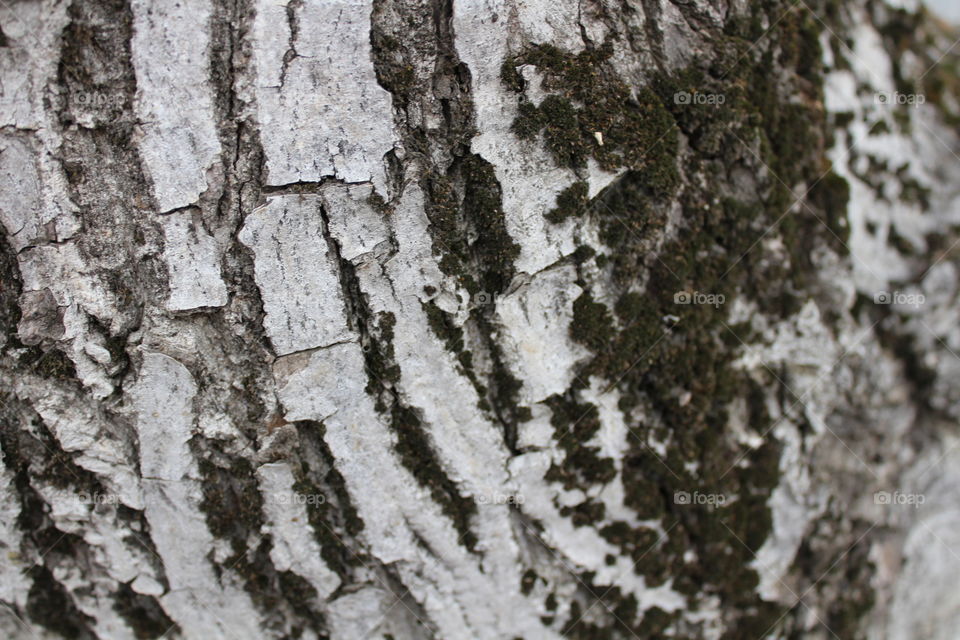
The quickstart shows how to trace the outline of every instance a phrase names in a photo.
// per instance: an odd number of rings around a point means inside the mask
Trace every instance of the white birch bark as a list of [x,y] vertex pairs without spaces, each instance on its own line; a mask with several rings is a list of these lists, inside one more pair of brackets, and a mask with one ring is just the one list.
[[960,537],[958,267],[960,152],[956,31],[909,3],[709,0],[11,0],[0,7],[0,636],[13,638],[443,638],[953,638],[960,619]]

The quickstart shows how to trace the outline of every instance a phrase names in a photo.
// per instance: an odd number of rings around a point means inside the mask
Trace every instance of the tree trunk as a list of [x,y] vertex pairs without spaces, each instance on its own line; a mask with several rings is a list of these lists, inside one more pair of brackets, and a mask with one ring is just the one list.
[[953,448],[960,407],[957,312],[958,59],[952,29],[926,13],[873,1],[627,0],[14,0],[0,4],[0,448],[0,636],[15,638],[525,638],[953,638],[960,619],[960,453]]

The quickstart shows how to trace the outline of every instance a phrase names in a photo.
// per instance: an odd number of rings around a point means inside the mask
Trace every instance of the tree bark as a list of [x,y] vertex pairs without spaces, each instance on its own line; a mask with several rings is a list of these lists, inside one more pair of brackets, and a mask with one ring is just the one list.
[[957,318],[958,82],[954,30],[927,13],[878,1],[610,0],[13,0],[0,6],[0,548],[0,636],[15,638],[717,638],[953,638],[960,614],[953,578],[960,569],[960,453],[955,451],[960,340]]

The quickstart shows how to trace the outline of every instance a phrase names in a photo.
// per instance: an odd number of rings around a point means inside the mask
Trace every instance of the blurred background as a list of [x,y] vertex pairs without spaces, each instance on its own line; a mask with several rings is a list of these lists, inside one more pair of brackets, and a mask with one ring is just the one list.
[[927,5],[942,17],[960,25],[960,0],[924,0]]

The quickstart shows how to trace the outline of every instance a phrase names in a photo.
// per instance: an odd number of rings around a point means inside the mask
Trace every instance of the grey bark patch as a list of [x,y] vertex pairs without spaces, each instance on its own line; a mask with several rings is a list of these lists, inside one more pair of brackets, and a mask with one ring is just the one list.
[[19,335],[21,340],[25,345],[32,346],[38,344],[45,339],[57,340],[63,336],[65,329],[63,325],[63,310],[58,305],[53,293],[47,288],[40,291],[29,291],[22,294],[20,298],[20,306],[22,315],[19,327]]
[[45,218],[40,193],[39,177],[34,157],[34,150],[18,137],[5,135],[0,138],[0,203],[0,219],[14,247],[19,251],[34,244],[43,237],[44,224],[49,220]]
[[278,355],[330,345],[350,339],[352,335],[345,316],[344,300],[340,290],[337,257],[329,252],[320,210],[320,200],[315,195],[278,195],[269,197],[267,203],[246,217],[239,239],[254,251],[256,276],[266,312],[264,325]]

